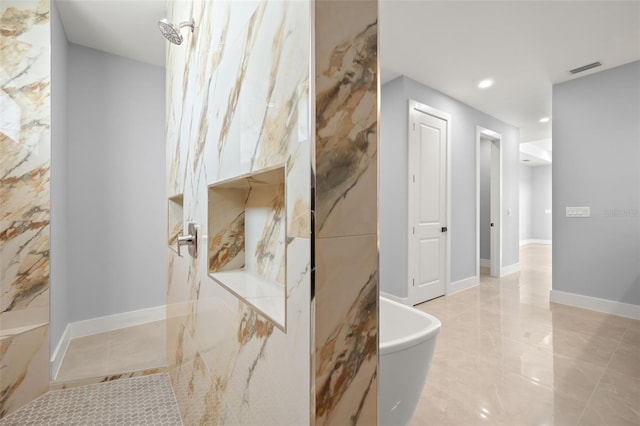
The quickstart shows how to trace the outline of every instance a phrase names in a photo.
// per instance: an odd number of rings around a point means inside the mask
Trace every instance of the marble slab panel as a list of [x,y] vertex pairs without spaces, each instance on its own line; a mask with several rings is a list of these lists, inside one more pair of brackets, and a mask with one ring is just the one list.
[[49,264],[50,132],[51,122],[50,99],[50,32],[48,0],[3,0],[0,4],[0,117],[0,336],[0,418],[46,392],[48,385],[49,353],[48,330],[49,289]]
[[[34,308],[40,311],[48,306],[49,270],[49,175],[50,153],[50,58],[49,1],[4,1],[0,6],[0,25],[2,29],[0,49],[0,227],[0,312],[6,312]],[[24,314],[25,326],[35,323]]]
[[184,217],[183,198],[181,194],[168,198],[167,225],[167,231],[168,245],[177,251],[177,240],[178,236],[183,235],[183,229]]
[[364,0],[340,2],[323,0],[315,2],[315,36],[316,56],[315,60],[316,106],[316,237],[327,237],[377,233],[377,193],[378,105],[377,2]]
[[319,0],[314,2],[315,10],[315,221],[315,296],[313,303],[315,313],[314,344],[314,365],[315,425],[347,424],[377,424],[378,403],[378,168],[377,162],[378,144],[378,1],[335,1]]
[[245,233],[246,205],[250,192],[249,188],[239,189],[209,188],[208,236],[208,242],[209,272],[243,269],[245,265]]
[[48,390],[49,382],[49,326],[45,325],[23,333],[0,340],[0,418],[10,413],[43,394]]
[[361,409],[371,397],[377,402],[378,318],[378,266],[377,235],[316,239],[315,322],[315,362],[316,424],[338,424],[348,422],[355,424],[371,424],[363,422],[372,413],[363,413]]

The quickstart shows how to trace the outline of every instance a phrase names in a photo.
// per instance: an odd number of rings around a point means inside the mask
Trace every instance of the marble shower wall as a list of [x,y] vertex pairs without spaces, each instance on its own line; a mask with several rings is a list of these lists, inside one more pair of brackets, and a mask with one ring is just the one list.
[[[182,46],[167,45],[167,197],[182,196],[183,222],[196,221],[200,226],[199,254],[195,259],[186,254],[179,258],[174,248],[168,248],[169,281],[167,286],[169,359],[174,362],[171,378],[185,424],[308,424],[310,420],[310,216],[311,147],[309,110],[310,3],[297,1],[170,1],[168,18],[176,22],[195,19],[195,32],[186,33]],[[209,271],[226,271],[242,269],[285,285],[284,324],[275,324],[209,276]],[[220,189],[219,184],[245,175],[284,166],[284,195],[279,190],[274,194],[284,208],[264,209],[260,215],[248,210],[263,198],[249,180],[246,189]],[[220,247],[220,252],[209,254],[209,247]],[[261,289],[253,288],[246,291],[259,294]],[[243,229],[252,229],[245,237]],[[246,203],[247,215],[241,210]]]
[[[349,2],[277,1],[169,1],[169,19],[178,22],[195,19],[195,32],[187,34],[183,46],[167,46],[167,198],[182,199],[183,226],[193,220],[200,225],[199,255],[195,259],[186,254],[179,258],[174,247],[168,247],[168,355],[173,364],[171,378],[185,424],[374,424],[377,420],[377,304],[378,286],[377,219],[377,113],[378,107],[377,2],[370,0]],[[284,323],[275,323],[211,278],[210,271],[229,271],[248,271],[285,286]],[[269,205],[282,207],[242,212],[243,203],[252,206],[251,190],[221,187],[219,183],[284,166],[284,194],[275,191]],[[248,289],[255,298],[259,298],[260,289]],[[312,216],[312,195],[317,209]],[[311,41],[315,24],[315,46]]]
[[48,386],[49,256],[49,227],[50,115],[50,46],[49,1],[3,1],[0,5],[0,242],[0,418],[47,391]]
[[377,424],[378,388],[378,154],[378,3],[374,0],[352,1],[315,1],[315,175],[316,179],[315,204],[315,325],[314,334],[315,366],[315,425],[354,424],[368,425]]

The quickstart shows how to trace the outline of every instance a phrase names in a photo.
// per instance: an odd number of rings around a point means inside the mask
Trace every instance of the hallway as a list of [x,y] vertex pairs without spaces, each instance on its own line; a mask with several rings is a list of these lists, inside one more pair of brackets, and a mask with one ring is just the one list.
[[504,425],[640,425],[640,321],[585,310],[548,302],[551,285],[551,245],[528,245],[522,247],[520,256],[521,272],[500,279],[481,274],[480,286],[421,304],[418,308],[439,317],[443,325],[422,397],[411,425],[472,425],[479,424]]

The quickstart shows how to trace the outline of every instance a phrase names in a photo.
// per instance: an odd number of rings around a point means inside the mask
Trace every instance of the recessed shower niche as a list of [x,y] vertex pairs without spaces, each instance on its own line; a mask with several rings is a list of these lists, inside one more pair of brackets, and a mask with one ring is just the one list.
[[168,236],[168,244],[173,250],[177,250],[177,237],[183,233],[183,195],[181,194],[168,198],[167,230]]
[[285,329],[286,295],[286,243],[285,168],[282,166],[252,173],[211,185],[208,189],[208,272],[210,277],[269,318],[280,328]]

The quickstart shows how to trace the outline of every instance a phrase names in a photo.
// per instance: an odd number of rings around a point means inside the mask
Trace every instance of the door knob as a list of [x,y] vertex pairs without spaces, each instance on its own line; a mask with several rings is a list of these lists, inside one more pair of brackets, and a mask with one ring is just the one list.
[[494,223],[490,223],[490,227],[494,227]]
[[188,246],[189,253],[193,258],[197,257],[198,237],[199,226],[195,222],[190,222],[187,229],[188,231],[187,235],[178,236],[177,241],[177,251],[179,256],[181,256],[181,246]]
[[442,231],[443,233],[448,231],[448,228],[446,227],[442,227],[441,229],[441,233]]

